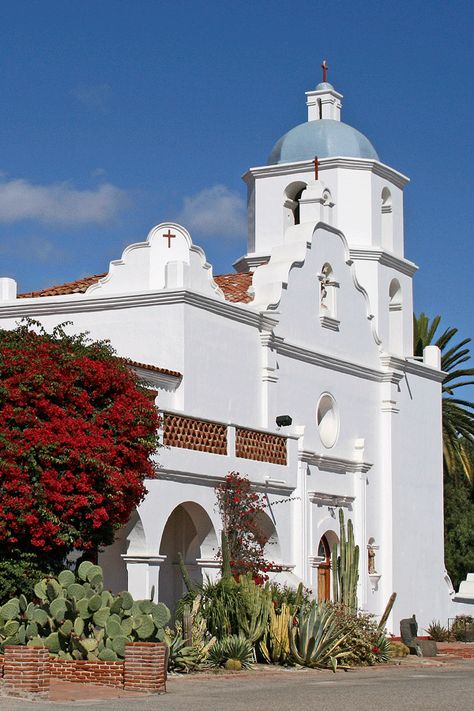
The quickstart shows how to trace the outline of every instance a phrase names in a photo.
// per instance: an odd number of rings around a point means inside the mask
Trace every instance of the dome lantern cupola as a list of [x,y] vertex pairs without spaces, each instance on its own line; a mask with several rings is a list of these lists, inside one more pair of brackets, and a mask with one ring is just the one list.
[[327,80],[327,66],[323,61],[323,81],[313,90],[306,92],[306,102],[308,110],[308,121],[291,129],[275,143],[267,161],[268,165],[287,163],[293,163],[313,159],[315,155],[320,158],[337,157],[361,158],[379,161],[376,150],[368,139],[359,131],[341,121],[342,96]]
[[327,67],[325,59],[321,66],[323,70],[323,81],[317,85],[315,89],[310,91],[306,92],[308,112],[308,121],[327,119],[341,121],[341,111],[343,95],[337,92],[331,84],[327,80]]

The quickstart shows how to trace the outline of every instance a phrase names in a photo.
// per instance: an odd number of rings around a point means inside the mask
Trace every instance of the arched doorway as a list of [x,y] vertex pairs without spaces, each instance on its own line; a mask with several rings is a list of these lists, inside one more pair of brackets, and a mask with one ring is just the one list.
[[320,540],[317,553],[319,564],[317,568],[317,586],[318,602],[322,602],[331,599],[331,552],[328,540],[325,534],[323,535]]
[[203,583],[203,561],[215,558],[218,550],[217,537],[211,520],[204,508],[193,502],[184,502],[176,507],[172,512],[167,521],[162,535],[159,552],[165,559],[160,565],[159,584],[159,600],[163,602],[173,611],[176,603],[186,590],[179,567],[179,554],[181,553],[191,579],[198,583]]

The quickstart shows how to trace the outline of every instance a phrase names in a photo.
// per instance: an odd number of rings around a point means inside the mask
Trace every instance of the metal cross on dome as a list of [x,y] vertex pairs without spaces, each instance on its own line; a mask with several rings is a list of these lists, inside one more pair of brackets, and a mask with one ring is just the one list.
[[162,237],[166,239],[168,239],[168,248],[172,247],[171,246],[171,239],[176,237],[176,235],[171,233],[170,229],[168,227],[168,233],[166,234],[163,233]]
[[321,67],[323,71],[323,82],[327,82],[327,72],[328,68],[326,60],[323,60]]

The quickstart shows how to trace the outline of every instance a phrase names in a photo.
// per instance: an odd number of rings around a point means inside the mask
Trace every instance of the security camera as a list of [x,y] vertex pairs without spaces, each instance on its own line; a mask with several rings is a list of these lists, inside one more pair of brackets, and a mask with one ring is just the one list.
[[290,426],[292,423],[292,417],[288,415],[281,415],[276,417],[276,423],[278,427],[282,427]]

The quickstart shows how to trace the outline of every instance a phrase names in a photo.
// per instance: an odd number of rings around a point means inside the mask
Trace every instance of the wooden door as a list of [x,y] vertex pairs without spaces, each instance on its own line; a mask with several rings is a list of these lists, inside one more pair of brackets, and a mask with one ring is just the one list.
[[318,602],[330,600],[331,580],[331,569],[330,550],[328,542],[324,535],[321,539],[318,549],[318,557],[326,559],[319,564],[317,577],[318,595]]

